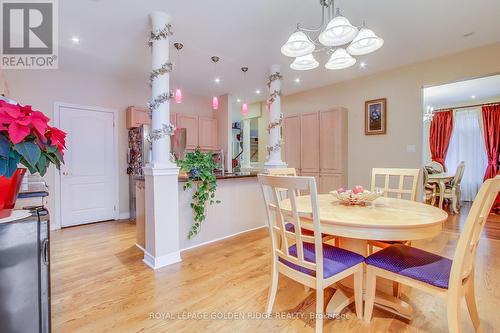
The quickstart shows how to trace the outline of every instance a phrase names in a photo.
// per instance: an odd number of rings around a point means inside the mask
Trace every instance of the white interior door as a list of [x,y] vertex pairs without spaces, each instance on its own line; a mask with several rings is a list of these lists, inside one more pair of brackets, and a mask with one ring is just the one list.
[[114,129],[114,113],[71,107],[60,106],[60,128],[67,132],[67,151],[65,155],[65,163],[61,168],[61,223],[63,227],[114,219],[116,207],[116,187],[114,158],[115,154]]

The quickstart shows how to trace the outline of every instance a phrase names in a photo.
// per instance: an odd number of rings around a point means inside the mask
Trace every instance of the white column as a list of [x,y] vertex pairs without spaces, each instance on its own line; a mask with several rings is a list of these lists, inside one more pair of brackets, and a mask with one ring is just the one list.
[[[170,159],[170,138],[167,134],[158,139],[153,139],[152,146],[152,163],[147,165],[144,169],[145,181],[145,195],[146,217],[144,262],[151,268],[155,269],[181,261],[180,254],[179,229],[178,182],[179,169]],[[152,50],[152,69],[159,69],[165,63],[169,61],[169,42],[168,38],[153,41]],[[152,130],[157,130],[170,123],[169,101],[161,104],[152,112]],[[165,93],[169,93],[169,73],[158,76],[152,83],[152,100]],[[162,12],[155,12],[150,15],[153,31],[163,30],[169,22],[169,16]]]
[[[268,147],[274,147],[278,148],[270,152],[267,161],[263,166],[267,169],[271,168],[286,167],[286,163],[281,160],[281,146],[279,145],[281,141],[281,130],[280,126],[276,126],[270,130],[268,143]],[[277,94],[269,107],[269,124],[279,121],[281,114],[281,103],[279,94]],[[280,78],[275,80],[270,82],[269,93],[270,97],[275,92],[281,93],[281,82]],[[270,76],[280,72],[280,65],[274,65],[270,67]]]
[[251,159],[250,155],[251,151],[250,150],[251,146],[250,141],[250,119],[243,119],[242,122],[243,136],[243,140],[242,169],[250,169],[251,167],[251,163],[250,159]]

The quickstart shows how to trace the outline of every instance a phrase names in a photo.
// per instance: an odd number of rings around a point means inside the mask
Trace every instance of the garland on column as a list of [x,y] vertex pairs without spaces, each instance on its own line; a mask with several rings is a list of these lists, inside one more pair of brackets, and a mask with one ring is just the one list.
[[274,145],[269,145],[267,146],[267,150],[268,156],[271,152],[275,151],[279,151],[284,142],[285,141],[281,139],[279,142]]
[[[169,123],[170,124],[162,124],[160,129],[156,129],[152,130],[149,139],[153,141],[157,141],[167,136],[173,135],[176,129],[173,124]],[[163,39],[167,39],[168,37],[173,35],[172,27],[170,24],[166,24],[163,28],[155,31],[151,31],[148,45],[151,47],[154,41],[158,41]],[[150,112],[150,117],[152,117],[153,112],[157,110],[161,104],[168,102],[169,100],[173,98],[173,92],[169,91],[159,95],[154,98],[147,104]],[[153,82],[161,76],[173,72],[173,65],[169,60],[161,65],[161,67],[150,72],[149,81],[150,86],[152,86]]]
[[268,88],[270,88],[272,82],[276,80],[280,80],[284,77],[279,73],[281,72],[276,72],[274,73],[269,76],[269,80],[267,84]]
[[268,133],[274,128],[282,125],[283,117],[284,117],[283,113],[280,113],[280,116],[278,120],[276,121],[274,121],[269,124],[267,129]]
[[267,101],[268,107],[270,111],[271,104],[276,100],[276,98],[281,96],[281,91],[275,90],[270,95],[270,96]]

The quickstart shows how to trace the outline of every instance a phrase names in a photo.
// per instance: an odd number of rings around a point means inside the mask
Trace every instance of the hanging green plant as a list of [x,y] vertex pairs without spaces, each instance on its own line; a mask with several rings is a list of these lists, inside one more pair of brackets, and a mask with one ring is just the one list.
[[216,199],[217,180],[213,169],[217,169],[221,166],[213,161],[212,153],[210,152],[204,153],[198,150],[186,154],[184,159],[177,162],[182,171],[187,173],[190,177],[183,186],[183,190],[192,189],[196,183],[196,189],[193,194],[192,201],[190,205],[193,210],[193,224],[187,238],[189,239],[198,234],[202,223],[206,218],[206,214],[207,202],[211,205],[221,202]]

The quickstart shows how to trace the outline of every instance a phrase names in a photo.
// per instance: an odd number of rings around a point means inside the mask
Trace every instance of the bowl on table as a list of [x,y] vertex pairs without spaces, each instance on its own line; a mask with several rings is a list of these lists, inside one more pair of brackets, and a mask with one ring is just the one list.
[[349,205],[365,205],[369,203],[382,196],[383,192],[381,189],[377,189],[374,191],[370,191],[355,187],[353,190],[347,190],[341,189],[329,192],[332,195],[338,199],[341,203]]

